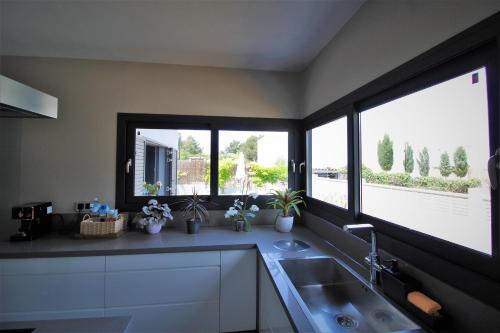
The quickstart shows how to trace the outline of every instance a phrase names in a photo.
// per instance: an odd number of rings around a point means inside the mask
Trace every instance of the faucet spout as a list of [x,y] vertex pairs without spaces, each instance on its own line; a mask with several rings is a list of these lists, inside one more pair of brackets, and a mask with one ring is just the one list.
[[369,263],[370,269],[370,281],[373,285],[377,283],[377,272],[381,270],[380,259],[378,254],[378,250],[377,237],[374,226],[370,224],[355,224],[353,225],[344,225],[343,230],[351,233],[357,230],[370,230],[371,236],[371,248],[370,252],[366,258],[365,257],[365,262]]

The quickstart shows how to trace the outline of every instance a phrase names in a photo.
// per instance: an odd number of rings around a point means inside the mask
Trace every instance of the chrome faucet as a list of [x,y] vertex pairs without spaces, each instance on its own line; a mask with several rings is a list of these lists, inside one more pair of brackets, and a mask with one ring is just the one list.
[[380,258],[378,254],[377,240],[377,236],[373,225],[369,224],[354,224],[352,225],[344,225],[343,230],[351,233],[357,230],[370,230],[371,234],[371,248],[370,252],[367,257],[364,258],[365,262],[369,265],[370,269],[370,281],[373,285],[377,283],[377,272],[381,271],[382,267],[380,263]]

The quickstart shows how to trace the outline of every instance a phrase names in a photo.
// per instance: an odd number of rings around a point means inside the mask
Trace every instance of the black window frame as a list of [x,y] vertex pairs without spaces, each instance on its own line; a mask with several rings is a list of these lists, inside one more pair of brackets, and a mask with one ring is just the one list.
[[[491,156],[500,145],[499,97],[500,29],[500,14],[498,13],[444,42],[310,115],[304,119],[303,130],[303,156],[307,156],[306,131],[343,116],[348,116],[348,172],[349,208],[347,212],[341,208],[306,196],[307,206],[306,210],[341,227],[346,224],[357,223],[372,223],[380,234],[381,247],[413,265],[466,292],[500,309],[500,300],[496,296],[500,291],[500,197],[498,191],[491,191],[492,256],[459,245],[364,214],[360,210],[361,198],[360,129],[359,114],[369,109],[426,88],[486,65],[488,81],[488,89],[490,149]],[[301,184],[306,188],[307,174],[302,177]]]
[[[159,114],[117,113],[117,144],[116,167],[116,189],[115,204],[118,209],[124,211],[139,211],[150,199],[155,198],[170,205],[180,201],[188,196],[184,195],[164,196],[135,196],[133,186],[134,166],[130,168],[130,172],[126,174],[126,163],[130,159],[134,162],[135,152],[135,131],[140,128],[165,129],[210,130],[210,195],[201,195],[207,202],[207,209],[212,210],[226,210],[240,195],[219,195],[218,186],[219,131],[277,131],[288,132],[288,187],[295,189],[298,183],[298,174],[293,172],[291,161],[300,161],[300,149],[296,149],[300,143],[300,122],[295,119],[235,117],[201,116]],[[262,208],[270,197],[269,195],[260,195],[255,202]],[[177,210],[177,206],[173,204],[172,209]]]

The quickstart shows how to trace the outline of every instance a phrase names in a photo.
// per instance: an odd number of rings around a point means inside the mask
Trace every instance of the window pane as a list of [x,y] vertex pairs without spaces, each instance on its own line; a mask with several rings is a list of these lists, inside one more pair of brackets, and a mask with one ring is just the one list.
[[155,196],[190,195],[194,189],[200,194],[206,195],[210,194],[209,178],[210,170],[210,130],[149,129],[137,129],[135,147],[135,167],[134,192],[135,196]]
[[348,205],[347,161],[347,118],[343,117],[308,131],[308,153],[309,159],[308,163],[311,167],[308,170],[308,188],[307,192],[308,196],[312,197],[331,204],[347,209]]
[[274,189],[285,189],[288,184],[288,132],[250,131],[219,131],[219,194],[224,195],[235,195],[242,194],[244,184],[249,184],[248,193],[255,192],[261,194],[267,194]]
[[370,109],[361,113],[362,177],[362,212],[408,228],[440,238],[491,255],[491,226],[490,195],[487,165],[489,154],[489,135],[486,72],[485,67]]

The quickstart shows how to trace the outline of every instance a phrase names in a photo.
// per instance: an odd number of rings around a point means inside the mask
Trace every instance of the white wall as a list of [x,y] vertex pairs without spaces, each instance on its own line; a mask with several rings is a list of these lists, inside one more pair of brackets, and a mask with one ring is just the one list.
[[91,199],[96,196],[113,205],[115,194],[116,118],[117,112],[198,115],[264,117],[275,118],[298,118],[299,75],[295,74],[257,71],[234,70],[198,67],[117,62],[3,56],[3,67],[5,74],[19,81],[35,87],[59,98],[59,116],[57,120],[27,119],[22,120],[22,161],[20,170],[21,186],[21,201],[44,200],[53,200],[57,212],[71,212],[75,201]]
[[500,1],[494,0],[368,0],[323,50],[304,73],[303,115],[306,116],[371,81],[487,17],[500,10]]

